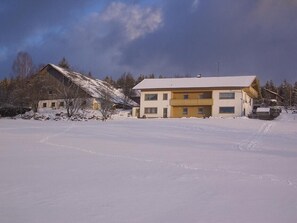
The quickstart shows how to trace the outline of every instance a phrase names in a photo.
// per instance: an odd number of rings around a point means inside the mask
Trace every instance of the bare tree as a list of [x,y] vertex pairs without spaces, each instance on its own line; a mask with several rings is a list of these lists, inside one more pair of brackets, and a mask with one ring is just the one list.
[[47,86],[46,78],[45,80],[41,74],[40,76],[37,72],[37,74],[32,75],[28,81],[27,86],[26,94],[29,95],[28,100],[28,102],[33,111],[33,112],[37,112],[38,108],[38,104],[41,99],[44,98],[47,92],[46,90]]
[[101,93],[102,93],[100,98],[98,99],[100,103],[99,110],[101,112],[102,116],[102,121],[106,121],[107,119],[111,118],[111,116],[114,112],[114,103],[112,99],[111,95],[107,88],[101,91]]
[[21,52],[18,53],[16,59],[14,60],[12,68],[15,75],[23,78],[28,76],[34,73],[34,67],[32,59],[30,55],[26,52],[21,51]]
[[86,106],[87,94],[82,91],[78,85],[69,80],[64,80],[56,89],[62,97],[64,101],[64,105],[67,112],[67,116],[70,117],[77,113],[80,109],[82,109]]

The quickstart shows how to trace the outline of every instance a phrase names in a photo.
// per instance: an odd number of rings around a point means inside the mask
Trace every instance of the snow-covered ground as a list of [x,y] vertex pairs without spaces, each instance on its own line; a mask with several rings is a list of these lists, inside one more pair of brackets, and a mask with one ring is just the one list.
[[63,121],[44,121],[0,119],[0,222],[7,223],[63,223],[67,222],[76,223],[119,223],[239,223],[297,223],[297,114],[283,114],[274,121],[249,120],[244,118],[228,119],[161,119],[139,120],[130,118],[111,120],[106,122],[96,121],[79,122]]

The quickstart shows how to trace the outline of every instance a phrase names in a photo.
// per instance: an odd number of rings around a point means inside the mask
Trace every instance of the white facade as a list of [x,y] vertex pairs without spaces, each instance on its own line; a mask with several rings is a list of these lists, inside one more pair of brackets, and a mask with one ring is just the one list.
[[[212,116],[217,117],[235,117],[246,116],[250,113],[252,112],[253,103],[252,102],[252,98],[248,96],[248,94],[242,90],[214,90],[212,95],[213,99],[212,114]],[[221,99],[220,96],[221,93],[234,93],[234,98],[225,99]]]
[[[257,98],[261,96],[259,82],[255,76],[237,76],[232,77],[212,77],[190,78],[175,78],[153,79],[145,79],[133,88],[141,91],[140,110],[140,117],[156,118],[169,117],[207,117],[211,116],[216,117],[234,117],[247,116],[252,113],[253,103],[253,98]],[[164,94],[168,95],[165,101],[163,98]]]
[[[253,100],[245,91],[241,90],[212,90],[212,96],[213,102],[211,116],[216,117],[235,117],[246,116],[252,112],[253,104]],[[171,117],[171,111],[170,100],[172,97],[171,91],[142,91],[140,99],[140,117],[152,118],[156,118]],[[234,95],[234,98],[222,99],[219,95],[223,93]],[[147,100],[146,95],[157,95],[157,100]],[[167,94],[166,100],[164,100],[164,95]]]
[[[154,118],[163,117],[170,117],[171,107],[170,105],[171,93],[170,91],[149,91],[143,92],[142,90],[140,98],[140,117]],[[145,96],[149,94],[152,94],[150,95],[156,94],[157,96],[157,100],[147,100]],[[165,99],[166,97],[167,94],[167,99]]]
[[[50,100],[43,100],[39,101],[38,106],[38,108],[49,108],[56,109],[65,108],[65,100],[63,99],[54,99]],[[100,104],[96,99],[92,98],[88,98],[86,99],[82,99],[79,101],[77,102],[81,103],[85,103],[84,107],[89,108],[93,108],[91,109],[97,110],[100,108]]]

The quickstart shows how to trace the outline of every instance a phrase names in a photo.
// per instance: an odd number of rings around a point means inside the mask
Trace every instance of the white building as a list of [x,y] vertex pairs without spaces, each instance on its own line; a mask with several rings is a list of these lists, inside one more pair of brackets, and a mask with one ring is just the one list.
[[258,98],[260,94],[259,82],[255,76],[232,76],[228,77],[211,77],[189,78],[174,78],[152,79],[145,79],[133,88],[141,91],[140,106],[139,116],[142,117],[154,118],[161,117],[170,117],[174,118],[181,117],[207,117],[211,116],[218,117],[227,117],[246,116],[252,112],[253,104],[253,99]]

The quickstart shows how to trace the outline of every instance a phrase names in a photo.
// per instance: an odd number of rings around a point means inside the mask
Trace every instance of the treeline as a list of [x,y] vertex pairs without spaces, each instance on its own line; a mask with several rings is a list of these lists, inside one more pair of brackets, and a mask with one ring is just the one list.
[[266,82],[264,86],[261,87],[261,90],[262,98],[267,99],[277,99],[280,103],[280,105],[282,105],[286,107],[297,106],[297,82],[293,83],[289,83],[289,82],[285,80],[279,85],[275,85],[273,81],[271,80]]
[[[25,52],[19,52],[12,65],[13,75],[9,78],[0,79],[0,107],[10,106],[29,107],[36,111],[38,106],[38,102],[43,97],[43,93],[47,91],[48,84],[38,74],[38,72],[44,65],[35,66],[30,55]],[[263,98],[268,99],[276,99],[277,96],[281,101],[282,105],[287,106],[297,106],[297,82],[293,83],[290,83],[285,80],[279,85],[275,85],[272,80],[266,82],[266,84],[261,87],[261,93]],[[130,73],[123,73],[119,78],[115,79],[109,75],[102,79],[117,89],[121,89],[124,95],[130,99],[133,95],[133,87],[144,79],[147,78],[165,78],[162,76],[155,76],[154,74],[146,75],[140,75],[136,77]],[[58,65],[65,68],[70,68],[68,61],[64,58],[62,58]],[[92,77],[91,72],[84,74],[87,76]],[[189,77],[189,75],[185,75],[183,76],[173,76],[176,77]]]

